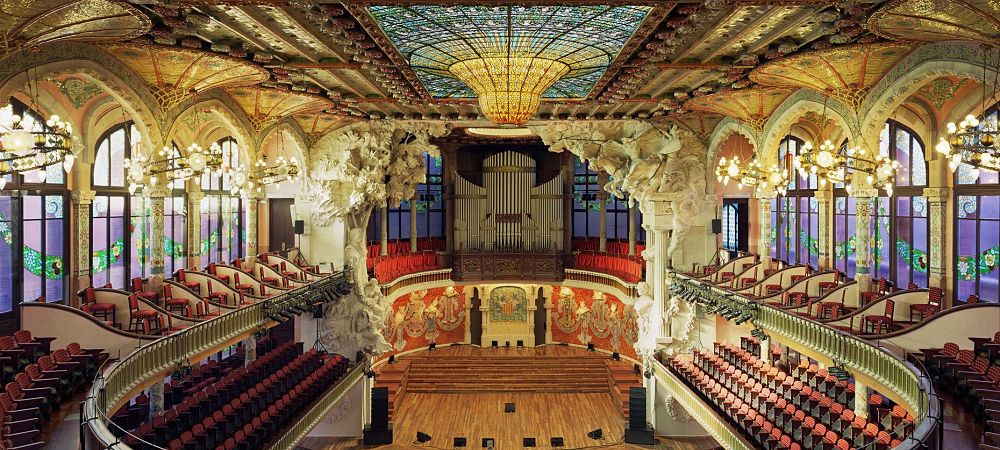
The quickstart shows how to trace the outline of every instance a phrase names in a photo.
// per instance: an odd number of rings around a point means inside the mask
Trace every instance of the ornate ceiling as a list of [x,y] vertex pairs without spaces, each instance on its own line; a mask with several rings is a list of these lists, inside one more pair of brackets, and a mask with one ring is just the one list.
[[69,40],[95,42],[110,41],[135,38],[150,29],[150,19],[143,12],[128,4],[110,0],[16,0],[0,2],[0,50],[8,51],[21,48],[30,48],[46,44]]
[[894,0],[872,15],[868,23],[868,28],[879,35],[892,39],[930,42],[942,40],[972,40],[995,47],[1000,39],[1000,2],[993,0],[936,1],[929,0]]

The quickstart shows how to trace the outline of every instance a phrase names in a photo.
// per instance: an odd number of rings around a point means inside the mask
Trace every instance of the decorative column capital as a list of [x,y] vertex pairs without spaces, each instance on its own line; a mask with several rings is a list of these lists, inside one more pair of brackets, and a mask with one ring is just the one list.
[[874,198],[879,197],[878,189],[870,188],[866,188],[862,189],[853,189],[849,196],[856,198]]
[[91,204],[96,197],[96,192],[91,190],[81,190],[77,191],[75,190],[71,192],[71,199],[74,204]]
[[205,195],[203,192],[199,191],[188,191],[187,193],[187,197],[188,201],[193,202],[198,202],[203,199]]
[[147,188],[147,197],[154,198],[165,198],[171,196],[171,189],[164,187],[159,187],[155,188]]
[[818,202],[828,202],[832,201],[833,197],[833,192],[829,190],[818,190],[813,193]]
[[773,190],[763,190],[758,188],[753,191],[753,196],[757,199],[762,201],[775,199],[778,193]]
[[946,203],[950,194],[950,189],[946,187],[936,187],[932,188],[923,188],[923,196],[931,203]]

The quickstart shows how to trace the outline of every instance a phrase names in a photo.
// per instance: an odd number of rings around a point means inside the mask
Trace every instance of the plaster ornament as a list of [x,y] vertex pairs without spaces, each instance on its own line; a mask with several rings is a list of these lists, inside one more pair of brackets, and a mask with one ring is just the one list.
[[693,417],[680,405],[674,397],[668,395],[665,400],[664,405],[666,411],[671,418],[681,423],[689,423],[693,421]]

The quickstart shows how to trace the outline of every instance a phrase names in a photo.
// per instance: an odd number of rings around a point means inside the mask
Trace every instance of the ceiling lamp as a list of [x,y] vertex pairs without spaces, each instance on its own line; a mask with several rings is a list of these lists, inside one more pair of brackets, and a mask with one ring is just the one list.
[[155,160],[137,151],[138,143],[134,148],[133,154],[139,154],[135,157],[124,161],[126,171],[129,193],[134,194],[139,190],[154,189],[160,186],[168,186],[175,181],[196,177],[197,183],[201,183],[200,175],[207,173],[221,174],[223,169],[222,148],[217,143],[213,143],[208,150],[193,142],[188,148],[185,156],[178,155],[173,149],[166,147],[159,151]]
[[[935,147],[936,151],[944,155],[949,161],[949,167],[953,173],[962,164],[967,164],[979,168],[996,171],[1000,170],[1000,152],[997,148],[997,140],[1000,134],[1000,125],[995,121],[980,121],[976,116],[969,114],[959,124],[947,123],[947,137],[942,137]],[[985,113],[988,100],[994,104],[998,102],[997,84],[1000,80],[1000,70],[997,71],[993,81],[993,96],[988,96],[986,91],[987,81],[986,67],[1000,67],[1000,52],[998,52],[996,63],[991,66],[988,62],[988,53],[993,47],[983,45],[983,78],[981,83],[982,89],[983,109]]]
[[538,110],[543,93],[570,70],[569,66],[561,62],[549,59],[530,57],[492,57],[461,61],[450,66],[448,71],[476,92],[482,113],[493,123],[503,126],[519,126],[525,124]]
[[44,182],[47,175],[46,168],[51,165],[61,163],[67,173],[71,170],[76,156],[73,149],[72,127],[70,123],[63,121],[56,115],[52,115],[44,125],[34,122],[32,117],[15,115],[11,104],[0,109],[0,189],[5,188],[7,181],[5,176],[35,172],[38,182]]
[[893,190],[893,184],[896,171],[899,166],[898,162],[878,153],[867,150],[863,147],[837,148],[828,140],[818,147],[814,147],[811,142],[806,142],[794,160],[794,166],[798,171],[799,175],[804,178],[816,174],[821,186],[825,186],[827,182],[834,183],[846,183],[846,189],[849,195],[854,187],[849,184],[853,176],[860,173],[866,175],[866,183],[877,189],[884,189],[891,197]]
[[717,180],[725,185],[731,180],[737,181],[739,189],[748,186],[757,188],[759,192],[766,193],[774,192],[783,195],[787,194],[787,187],[789,183],[789,178],[787,172],[782,170],[775,164],[765,170],[754,153],[745,166],[740,165],[739,157],[735,156],[728,160],[724,157],[721,158],[716,169]]
[[279,184],[285,181],[297,181],[300,171],[300,165],[296,158],[287,159],[280,155],[273,165],[268,165],[266,158],[260,158],[248,172],[242,168],[228,168],[227,173],[230,177],[230,191],[232,195],[246,196],[251,193],[261,194],[266,186]]

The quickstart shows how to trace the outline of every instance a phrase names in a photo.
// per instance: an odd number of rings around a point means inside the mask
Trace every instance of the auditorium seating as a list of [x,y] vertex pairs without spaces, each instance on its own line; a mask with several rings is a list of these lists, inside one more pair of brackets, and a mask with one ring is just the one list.
[[[913,417],[897,406],[881,418],[871,415],[867,419],[854,413],[850,400],[852,396],[847,382],[835,379],[812,365],[804,365],[791,374],[786,373],[754,356],[744,348],[725,343],[717,343],[715,353],[697,350],[690,361],[679,356],[671,359],[670,366],[683,380],[762,448],[769,449],[835,449],[866,448],[886,450],[899,444],[904,436],[912,431]],[[887,401],[876,395],[872,400],[881,405]]]
[[[600,252],[600,239],[596,239],[574,238],[571,244],[571,250],[575,252]],[[625,256],[629,255],[628,241],[610,240],[606,240],[605,251],[602,253],[613,255]],[[646,246],[641,243],[636,244],[635,256],[639,256]]]
[[[122,440],[135,449],[155,448],[146,443],[169,449],[195,448],[216,449],[267,448],[266,443],[293,418],[346,373],[350,362],[340,355],[328,355],[312,350],[303,353],[301,343],[286,343],[266,352],[246,367],[229,362],[225,364],[208,362],[191,372],[189,381],[166,386],[164,392],[165,412],[142,423]],[[128,417],[128,406],[114,416],[119,419]]]
[[440,268],[437,258],[437,254],[432,252],[424,252],[426,253],[408,254],[404,254],[377,260],[374,267],[375,277],[382,283],[388,282],[405,275],[413,273],[438,269]]
[[939,347],[920,349],[920,355],[927,372],[938,388],[951,392],[980,421],[984,421],[992,431],[1000,431],[1000,366],[998,358],[1000,354],[1000,330],[991,337],[968,337],[973,343],[973,350],[962,349],[955,342],[948,342]]
[[574,268],[594,271],[609,274],[617,277],[629,283],[635,283],[641,281],[643,275],[644,261],[640,258],[632,258],[608,254],[580,253],[575,256]]

